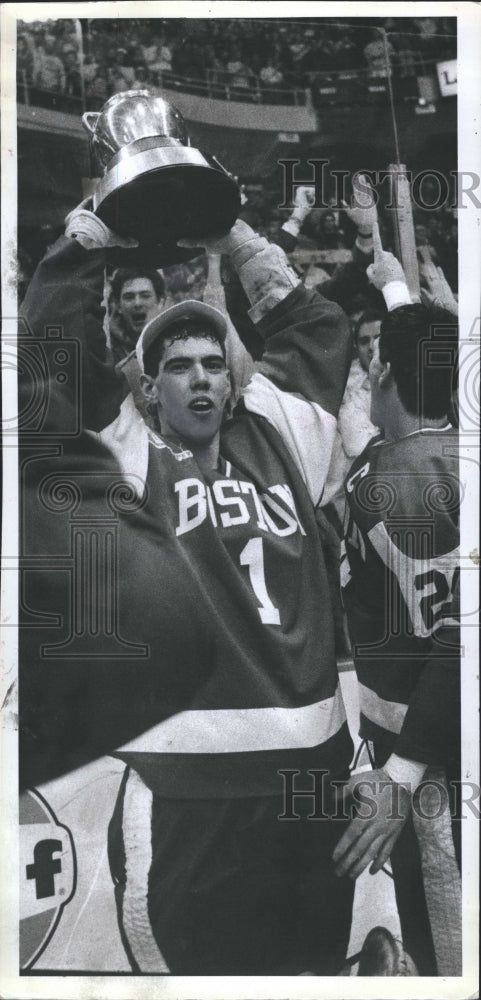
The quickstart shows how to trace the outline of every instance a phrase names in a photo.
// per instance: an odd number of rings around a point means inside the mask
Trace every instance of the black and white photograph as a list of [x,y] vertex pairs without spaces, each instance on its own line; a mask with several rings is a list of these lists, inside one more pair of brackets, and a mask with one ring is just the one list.
[[2,5],[2,591],[0,996],[22,1000],[273,998],[460,998],[478,996],[479,658],[479,374],[481,265],[480,6],[474,3],[87,2]]

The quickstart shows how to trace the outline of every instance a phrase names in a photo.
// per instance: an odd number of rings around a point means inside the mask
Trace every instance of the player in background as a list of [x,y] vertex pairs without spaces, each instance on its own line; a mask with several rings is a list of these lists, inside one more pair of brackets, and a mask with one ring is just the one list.
[[[459,487],[456,433],[447,418],[454,386],[457,328],[453,314],[411,303],[400,263],[383,251],[376,232],[375,260],[370,278],[384,294],[388,308],[370,366],[371,420],[383,430],[354,462],[346,481],[347,521],[345,532],[344,595],[360,690],[361,732],[372,753],[373,771],[351,777],[346,792],[356,793],[363,781],[369,781],[374,805],[371,816],[354,818],[334,851],[338,872],[356,878],[368,864],[374,874],[390,857],[405,946],[422,974],[461,975],[460,862],[459,829],[449,807],[460,774],[459,575]],[[444,808],[429,820],[432,791],[438,808],[440,797]],[[397,803],[398,817],[393,816],[393,794]]]
[[115,365],[134,350],[138,339],[146,323],[161,311],[165,304],[164,280],[156,269],[136,268],[118,268],[114,273],[111,280],[112,309],[109,318],[109,328],[111,344],[111,356]]
[[[104,446],[141,503],[139,509],[119,518],[117,618],[123,641],[145,645],[149,654],[141,661],[108,659],[108,636],[94,635],[96,660],[55,661],[61,691],[49,682],[49,667],[27,633],[21,696],[25,708],[30,685],[42,674],[38,703],[23,719],[33,775],[38,757],[56,774],[96,753],[111,753],[126,763],[125,778],[111,825],[109,851],[123,939],[134,972],[225,975],[337,973],[345,956],[351,921],[353,883],[336,877],[331,855],[346,823],[331,818],[337,807],[331,782],[346,781],[352,749],[336,668],[330,589],[314,512],[323,491],[350,354],[349,326],[342,309],[301,285],[282,252],[239,221],[223,240],[208,244],[208,251],[228,253],[251,302],[251,316],[265,340],[265,354],[231,419],[227,407],[231,389],[225,354],[226,317],[203,302],[183,302],[150,321],[136,346],[145,394],[156,411],[157,431],[148,427],[106,361],[101,306],[105,249],[117,240],[85,206],[69,216],[66,233],[38,267],[22,309],[35,336],[56,321],[82,346],[83,380],[82,415],[91,440]],[[282,770],[297,773],[296,788],[314,793],[295,799],[296,821],[278,819],[286,810]],[[29,593],[30,608],[47,599],[40,579],[37,595]],[[311,770],[328,777],[315,797]],[[131,531],[140,522],[143,529],[130,545]],[[70,711],[77,722],[71,729],[65,720]],[[30,778],[23,752],[23,774]]]

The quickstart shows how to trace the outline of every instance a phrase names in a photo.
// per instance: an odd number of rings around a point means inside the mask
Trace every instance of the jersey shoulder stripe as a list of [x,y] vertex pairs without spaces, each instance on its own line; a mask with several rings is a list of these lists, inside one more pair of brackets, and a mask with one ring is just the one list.
[[334,416],[319,405],[300,396],[280,389],[258,371],[253,377],[244,391],[243,399],[246,410],[263,417],[277,430],[298,468],[314,505],[317,505],[321,497],[328,471],[336,432],[336,420]]

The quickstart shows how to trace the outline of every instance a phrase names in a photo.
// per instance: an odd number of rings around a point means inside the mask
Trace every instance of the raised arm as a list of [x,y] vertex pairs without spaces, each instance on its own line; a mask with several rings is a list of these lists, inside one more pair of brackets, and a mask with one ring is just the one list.
[[265,343],[265,350],[257,372],[253,376],[243,394],[243,403],[246,409],[263,417],[277,429],[295,460],[315,505],[320,501],[329,464],[336,428],[336,419],[347,377],[350,353],[350,332],[347,318],[339,306],[326,300],[315,289],[307,292],[290,266],[282,250],[256,234],[243,221],[238,221],[229,234],[215,244],[219,251],[229,254],[251,305],[249,313]]
[[[83,204],[67,217],[65,234],[51,248],[40,263],[29,286],[19,313],[36,340],[42,342],[52,327],[60,327],[63,338],[72,340],[80,345],[80,383],[60,389],[52,379],[52,387],[59,397],[69,391],[76,393],[75,404],[81,406],[81,428],[99,431],[114,419],[129,388],[118,378],[113,368],[106,360],[106,341],[103,327],[104,311],[102,304],[104,289],[105,248],[114,245],[125,245],[125,241],[108,230]],[[59,410],[59,433],[61,428]]]

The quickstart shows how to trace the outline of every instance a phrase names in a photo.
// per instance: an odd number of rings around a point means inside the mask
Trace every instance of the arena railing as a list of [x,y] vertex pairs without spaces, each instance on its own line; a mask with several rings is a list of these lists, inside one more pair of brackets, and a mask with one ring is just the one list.
[[[230,81],[227,71],[207,71],[207,79],[178,76],[169,71],[157,73],[153,82],[147,85],[175,92],[186,93],[214,100],[255,104],[272,104],[290,106],[304,106],[312,101],[315,106],[342,103],[362,104],[376,99],[381,100],[386,89],[387,73],[374,74],[369,68],[356,68],[305,73],[306,86],[289,88],[266,85],[258,78],[248,87],[240,86]],[[26,73],[20,73],[17,78],[17,100],[23,104],[55,109],[68,113],[80,113],[87,108],[91,110],[99,110],[107,99],[88,95],[88,81],[85,85],[85,98],[40,89],[27,82]],[[394,96],[401,100],[417,98],[417,82],[419,77],[436,75],[435,66],[439,59],[423,60],[420,53],[412,52],[408,67],[403,69],[394,65],[391,76],[395,89]]]
[[[273,104],[295,106],[305,106],[308,100],[308,92],[300,88],[293,89],[266,87],[260,84],[254,87],[246,88],[229,83],[222,83],[213,79],[209,80],[176,76],[169,72],[156,74],[155,83],[150,83],[145,86],[181,92],[216,100],[256,104]],[[59,93],[53,90],[45,91],[26,81],[25,73],[17,79],[17,99],[20,103],[66,111],[71,109],[73,113],[84,110],[82,98]],[[87,92],[84,105],[90,110],[98,110],[105,102],[106,98],[89,97]]]

